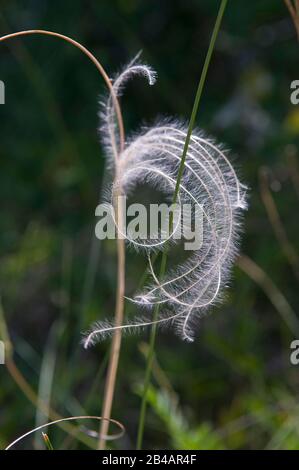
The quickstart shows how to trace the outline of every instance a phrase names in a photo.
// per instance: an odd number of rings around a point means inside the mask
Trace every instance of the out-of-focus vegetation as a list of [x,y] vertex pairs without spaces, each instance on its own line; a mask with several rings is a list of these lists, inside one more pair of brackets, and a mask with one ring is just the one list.
[[[299,107],[290,103],[290,82],[298,78],[298,44],[294,27],[282,0],[256,0],[249,2],[229,0],[201,104],[197,124],[232,149],[250,187],[250,208],[246,216],[242,250],[244,254],[235,270],[225,304],[203,320],[195,343],[186,344],[169,332],[159,332],[144,448],[276,448],[299,449],[299,366],[290,365],[290,342],[299,336],[296,313],[298,302],[298,215],[299,176],[298,161]],[[0,189],[1,208],[0,229],[0,287],[3,307],[15,353],[15,362],[38,396],[63,416],[100,413],[109,341],[85,352],[80,344],[80,335],[94,320],[112,315],[114,310],[116,247],[114,241],[101,244],[94,237],[95,211],[103,185],[105,160],[97,134],[98,96],[106,90],[96,69],[78,50],[52,38],[31,36],[0,45],[0,79],[6,84],[6,104],[1,106]],[[122,103],[127,132],[133,131],[141,122],[151,122],[159,115],[174,115],[188,119],[218,6],[216,0],[114,1],[1,1],[0,35],[23,29],[40,28],[61,32],[78,40],[90,48],[111,74],[142,49],[144,59],[158,71],[158,83],[150,89],[139,79],[130,84]],[[113,417],[125,424],[126,436],[112,444],[115,448],[132,448],[135,442],[140,402],[140,387],[144,378],[145,333],[123,340]],[[2,448],[16,437],[47,419],[24,395],[4,366],[0,366],[0,444]],[[134,292],[145,266],[143,258],[129,251],[127,265],[127,292]],[[77,444],[58,429],[50,428],[48,434],[54,448],[74,448]],[[42,436],[37,436],[23,445],[45,448]]]

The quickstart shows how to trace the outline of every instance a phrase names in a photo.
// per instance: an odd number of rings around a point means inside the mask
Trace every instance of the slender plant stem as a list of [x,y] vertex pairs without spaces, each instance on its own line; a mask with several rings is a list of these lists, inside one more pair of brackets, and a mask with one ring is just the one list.
[[119,102],[114,92],[113,86],[111,81],[108,75],[105,70],[101,64],[91,52],[84,46],[82,44],[71,38],[62,34],[56,32],[45,30],[26,30],[13,33],[0,37],[0,42],[5,42],[6,40],[13,39],[17,37],[31,35],[45,35],[55,37],[60,39],[71,44],[83,52],[94,64],[99,71],[107,86],[111,94],[116,113],[118,124],[120,140],[120,151],[122,151],[124,147],[124,128],[122,116],[120,107]]
[[299,321],[295,312],[284,295],[275,284],[265,271],[250,258],[245,255],[240,255],[237,261],[237,266],[252,279],[255,283],[261,287],[272,304],[281,316],[292,333],[297,337],[299,330]]
[[[106,419],[101,422],[100,429],[99,450],[104,450],[106,446],[106,438],[109,428],[109,419],[110,419],[115,388],[116,378],[119,360],[122,335],[122,330],[120,328],[115,330],[112,341],[111,350],[105,387],[102,417]],[[125,280],[125,240],[119,236],[117,239],[118,263],[117,286],[115,321],[115,326],[121,326],[123,322],[124,308]],[[115,206],[116,216],[119,227],[123,211],[123,207],[119,206],[121,199],[119,190],[115,195]]]
[[[216,20],[205,60],[195,98],[192,110],[180,164],[173,198],[173,203],[176,203],[179,191],[181,179],[183,174],[186,157],[199,106],[200,101],[208,70],[215,44],[226,6],[228,0],[221,0],[221,2]],[[152,367],[154,356],[155,341],[156,339],[157,324],[153,323],[151,330],[145,377],[138,429],[137,442],[137,450],[142,448],[143,437],[144,431],[148,389],[150,384]],[[168,254],[167,248],[162,255],[159,278],[162,280],[165,274]],[[160,307],[158,303],[154,309],[153,322],[155,322],[158,318]],[[172,219],[170,216],[170,223],[172,224]]]
[[[32,388],[20,371],[16,365],[12,357],[10,354],[6,360],[6,367],[8,372],[19,388],[30,402],[38,409],[45,414],[48,413],[51,419],[55,420],[59,420],[63,419],[61,415],[56,412],[53,408],[48,409],[47,405],[41,401],[36,393]],[[94,445],[91,438],[82,434],[78,428],[71,426],[67,423],[63,423],[60,425],[64,431],[68,433],[85,444],[89,447],[94,448]]]
[[[113,105],[115,109],[118,126],[119,136],[119,148],[117,148],[115,136],[112,145],[114,149],[114,157],[116,160],[124,148],[125,140],[125,136],[122,115],[119,103],[110,79],[100,62],[96,58],[89,50],[80,43],[69,37],[56,32],[45,30],[26,30],[13,33],[0,37],[0,42],[22,36],[33,35],[45,35],[55,37],[71,44],[80,50],[92,61],[99,71],[105,82],[111,94]],[[121,341],[121,330],[114,333],[111,349],[111,353],[106,382],[102,418],[103,416],[99,441],[99,448],[105,448],[105,443],[103,437],[108,431],[109,424],[115,387],[116,375],[118,366]],[[118,265],[118,280],[115,317],[115,323],[118,327],[122,324],[124,308],[125,272],[125,245],[124,241],[118,237],[117,247]],[[15,371],[14,363],[12,362],[12,366],[11,370]],[[122,218],[121,207],[118,216]]]

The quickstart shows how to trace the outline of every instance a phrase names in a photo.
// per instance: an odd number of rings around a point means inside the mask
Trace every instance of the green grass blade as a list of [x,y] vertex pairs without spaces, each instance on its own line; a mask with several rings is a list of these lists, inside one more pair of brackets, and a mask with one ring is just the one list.
[[[173,203],[175,203],[177,199],[179,191],[181,179],[183,174],[186,157],[190,141],[196,118],[203,89],[206,79],[209,66],[222,20],[227,3],[227,0],[221,0],[221,2],[216,20],[209,45],[206,57],[197,90],[190,118],[188,129],[178,173],[173,199]],[[147,405],[147,394],[150,384],[152,365],[154,356],[154,352],[157,324],[153,324],[151,330],[148,356],[147,360],[144,387],[139,420],[137,440],[137,449],[141,449],[142,445],[144,430],[146,409]],[[160,279],[163,279],[166,269],[168,253],[167,248],[162,255],[160,270]],[[159,304],[157,304],[154,310],[153,321],[154,322],[158,319],[159,311]],[[169,223],[173,223],[171,219]]]

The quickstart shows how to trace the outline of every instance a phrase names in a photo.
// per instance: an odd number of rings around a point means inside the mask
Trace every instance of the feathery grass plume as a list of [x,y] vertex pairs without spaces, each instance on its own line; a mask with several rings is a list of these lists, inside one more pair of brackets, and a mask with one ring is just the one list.
[[[162,250],[169,241],[158,234],[155,242],[135,240],[126,235],[127,241],[137,248],[146,250],[149,262],[149,268],[153,281],[144,291],[131,300],[141,307],[151,308],[157,304],[164,306],[156,323],[149,318],[141,318],[120,327],[108,322],[97,322],[84,337],[85,348],[109,335],[119,328],[125,331],[132,331],[157,323],[162,326],[172,324],[176,330],[185,340],[192,341],[194,337],[194,323],[214,304],[221,300],[221,293],[229,278],[231,266],[237,254],[242,210],[246,209],[246,187],[239,180],[225,150],[198,130],[194,130],[191,137],[179,190],[178,199],[179,205],[188,204],[201,212],[203,220],[201,248],[192,251],[187,260],[168,272],[162,281],[159,280],[150,257],[151,251],[158,248]],[[174,120],[166,120],[142,131],[127,142],[123,151],[118,158],[113,158],[114,166],[117,177],[112,188],[112,198],[117,188],[126,197],[139,185],[143,183],[158,189],[171,199],[175,189],[177,176],[188,128],[184,124]],[[117,147],[115,127],[115,115],[112,100],[109,96],[102,114],[104,124],[101,129],[108,154],[112,158]],[[155,80],[155,72],[149,67],[133,61],[114,81],[114,90],[118,97],[128,79],[137,74],[144,75],[152,85]],[[185,220],[179,226],[184,228]],[[184,219],[182,210],[180,217]]]

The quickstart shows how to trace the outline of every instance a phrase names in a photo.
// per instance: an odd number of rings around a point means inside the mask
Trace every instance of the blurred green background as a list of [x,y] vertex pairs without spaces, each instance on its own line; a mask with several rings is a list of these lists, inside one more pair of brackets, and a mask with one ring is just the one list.
[[[299,449],[299,367],[290,364],[290,342],[299,337],[297,316],[299,268],[298,255],[298,208],[299,186],[298,157],[299,107],[290,103],[290,82],[298,78],[299,47],[293,25],[283,0],[255,0],[248,2],[229,0],[209,72],[196,124],[232,149],[244,180],[250,185],[250,208],[246,215],[241,258],[236,267],[226,302],[201,322],[196,341],[187,345],[170,332],[158,332],[154,375],[146,424],[144,448],[212,449],[275,448]],[[4,313],[14,348],[14,361],[33,389],[61,415],[100,414],[109,340],[85,352],[80,344],[81,334],[93,321],[113,315],[114,307],[116,264],[116,247],[114,242],[99,243],[94,237],[95,211],[104,181],[105,159],[98,135],[98,99],[106,89],[95,67],[75,48],[53,38],[30,36],[0,44],[0,79],[6,84],[6,104],[1,106],[0,187],[1,212],[0,225],[0,290]],[[70,36],[87,46],[112,76],[142,48],[142,58],[158,71],[158,82],[151,89],[139,78],[128,85],[122,104],[127,134],[135,131],[141,123],[151,123],[159,116],[177,116],[188,120],[219,3],[214,0],[155,0],[79,1],[0,1],[0,35],[29,28],[50,29]],[[126,426],[126,436],[110,444],[114,448],[134,448],[140,404],[140,388],[143,382],[148,332],[123,339],[113,416]],[[0,447],[46,419],[24,395],[4,366],[0,366]],[[129,250],[127,264],[127,294],[133,294],[145,266],[144,259]],[[79,445],[57,428],[48,431],[54,448],[74,448]],[[23,448],[45,448],[39,435],[24,441]]]

